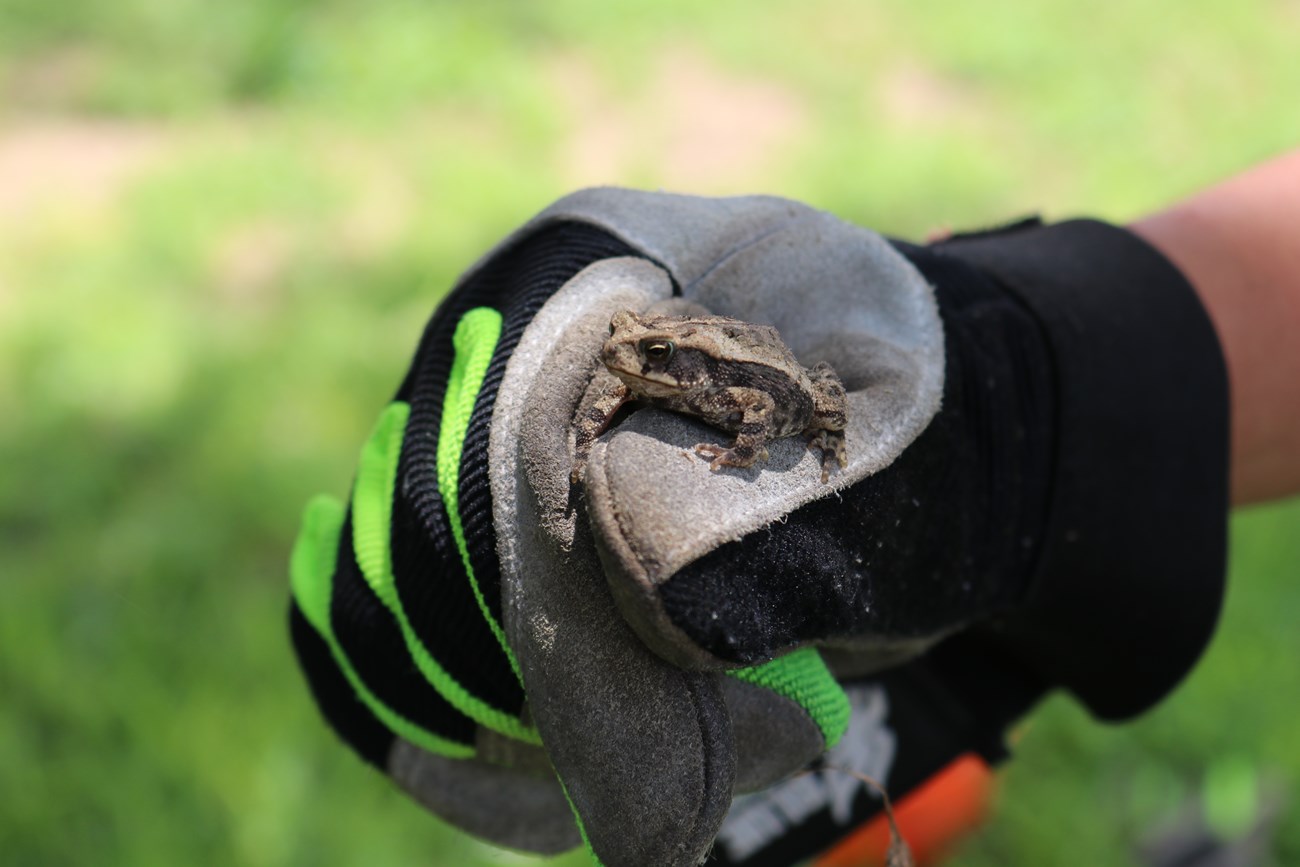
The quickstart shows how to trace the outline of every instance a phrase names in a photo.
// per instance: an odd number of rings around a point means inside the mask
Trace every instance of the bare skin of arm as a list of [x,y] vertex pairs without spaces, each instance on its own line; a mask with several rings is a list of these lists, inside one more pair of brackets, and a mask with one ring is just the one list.
[[1213,321],[1227,361],[1232,401],[1232,448],[1231,487],[1234,506],[1300,493],[1300,153],[1299,149],[1261,165],[1132,224],[1129,228],[1157,248],[1176,264],[1194,286]]

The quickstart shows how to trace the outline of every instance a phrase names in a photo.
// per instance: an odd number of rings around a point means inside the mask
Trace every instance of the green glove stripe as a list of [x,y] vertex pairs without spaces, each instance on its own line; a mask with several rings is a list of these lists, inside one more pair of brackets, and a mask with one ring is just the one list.
[[410,408],[408,404],[399,401],[391,403],[384,409],[361,451],[353,493],[353,546],[356,559],[364,578],[381,602],[400,619],[400,603],[394,582],[390,551],[391,518],[392,500],[398,459]]
[[396,590],[390,552],[391,510],[402,441],[410,409],[407,403],[394,402],[383,411],[362,450],[353,492],[353,546],[357,562],[367,583],[385,606],[392,612],[400,627],[408,652],[429,684],[457,710],[489,729],[528,743],[540,744],[540,735],[516,717],[489,705],[474,695],[452,676],[429,652],[411,625]]
[[300,530],[292,550],[290,560],[290,576],[291,590],[300,609],[308,621],[326,639],[333,633],[328,619],[332,592],[332,576],[339,538],[346,513],[345,506],[335,498],[327,495],[318,495],[310,500],[304,510]]
[[583,821],[563,781],[557,775],[562,791],[574,817],[576,825],[585,848],[592,861],[593,867],[603,867],[602,863],[592,847]]
[[459,475],[462,450],[475,404],[502,330],[502,315],[496,310],[485,306],[468,310],[458,323],[453,336],[454,358],[444,399],[437,450],[438,488],[446,509],[451,529],[475,598],[482,614],[505,654],[517,678],[522,682],[520,668],[501,626],[492,615],[481,592],[471,562],[459,509]]
[[472,746],[444,739],[416,725],[390,709],[366,688],[334,636],[330,616],[334,562],[346,513],[344,505],[333,497],[322,495],[311,499],[305,510],[300,531],[291,554],[290,575],[292,594],[303,615],[328,646],[337,665],[358,697],[381,722],[397,735],[431,752],[450,758],[472,758],[476,752]]
[[827,750],[836,745],[847,729],[851,713],[851,708],[846,694],[827,668],[819,652],[814,648],[803,648],[759,666],[729,671],[729,675],[741,681],[766,688],[799,704],[820,729]]

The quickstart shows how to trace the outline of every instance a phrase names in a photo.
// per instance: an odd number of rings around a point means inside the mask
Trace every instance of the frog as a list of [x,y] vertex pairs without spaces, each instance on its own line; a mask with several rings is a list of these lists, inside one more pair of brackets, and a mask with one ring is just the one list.
[[672,315],[623,309],[613,313],[593,379],[583,396],[574,419],[574,462],[570,482],[579,482],[592,446],[624,405],[633,401],[687,415],[735,436],[729,445],[703,441],[693,451],[715,472],[727,467],[745,469],[767,459],[767,442],[800,434],[821,453],[821,482],[827,483],[833,468],[848,466],[844,431],[847,424],[848,401],[845,386],[829,363],[820,361],[808,368],[801,364],[773,326],[709,314]]

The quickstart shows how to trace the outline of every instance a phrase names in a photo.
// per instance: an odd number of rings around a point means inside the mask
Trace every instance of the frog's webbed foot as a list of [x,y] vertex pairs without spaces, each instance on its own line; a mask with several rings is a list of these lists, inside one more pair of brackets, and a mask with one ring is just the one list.
[[816,448],[820,450],[822,455],[822,470],[821,479],[822,483],[827,483],[833,465],[837,465],[841,470],[847,466],[847,452],[843,432],[825,429],[820,429],[807,443],[809,449]]
[[572,464],[569,479],[569,483],[571,487],[578,485],[582,479],[586,464],[586,456],[574,459]]
[[766,446],[771,428],[769,420],[774,407],[771,395],[728,388],[721,397],[730,401],[731,408],[740,409],[740,423],[733,430],[735,437],[730,447],[726,448],[715,444],[703,443],[696,446],[696,454],[710,459],[710,469],[716,471],[725,466],[747,468],[768,457]]
[[758,447],[738,440],[732,447],[728,448],[716,444],[700,443],[695,446],[695,453],[701,457],[709,460],[710,470],[715,472],[726,466],[732,466],[746,469],[761,460],[765,461],[769,457],[766,448]]

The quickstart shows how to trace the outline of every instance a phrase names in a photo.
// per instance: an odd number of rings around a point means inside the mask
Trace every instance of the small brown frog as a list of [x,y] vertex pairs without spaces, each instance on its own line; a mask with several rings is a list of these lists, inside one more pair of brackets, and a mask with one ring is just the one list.
[[718,316],[672,316],[622,311],[614,314],[600,357],[602,363],[575,416],[575,461],[570,480],[578,481],[593,444],[623,404],[635,400],[698,418],[715,427],[736,434],[730,448],[704,442],[694,447],[697,454],[709,460],[712,471],[726,466],[747,467],[767,458],[766,444],[769,440],[801,434],[809,437],[808,445],[822,450],[822,481],[827,482],[832,464],[847,465],[843,431],[847,422],[847,394],[835,371],[824,361],[809,369],[800,365],[775,328]]

